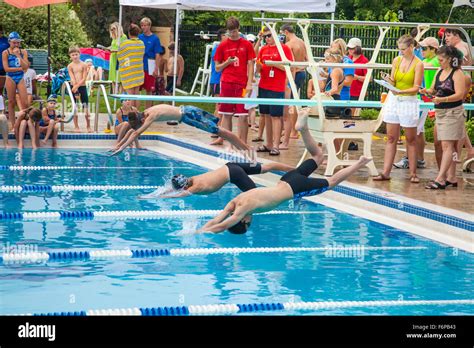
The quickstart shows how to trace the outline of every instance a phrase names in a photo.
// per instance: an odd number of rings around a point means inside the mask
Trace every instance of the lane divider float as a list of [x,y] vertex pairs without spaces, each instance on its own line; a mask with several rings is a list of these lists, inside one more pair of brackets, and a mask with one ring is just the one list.
[[139,316],[184,316],[217,315],[250,314],[257,312],[298,311],[316,311],[329,309],[350,308],[368,308],[391,307],[426,306],[433,306],[474,305],[474,299],[452,299],[450,300],[386,300],[364,301],[328,301],[306,302],[285,302],[234,304],[195,305],[183,306],[143,307],[104,309],[61,312],[37,313],[18,314],[18,315],[37,316],[128,316],[132,315]]
[[29,252],[3,253],[0,257],[0,261],[5,264],[16,263],[33,263],[56,262],[81,261],[101,259],[145,258],[151,258],[165,256],[187,256],[225,254],[264,253],[286,253],[309,252],[331,252],[332,255],[338,252],[393,251],[403,251],[426,250],[428,247],[418,246],[357,246],[337,246],[315,247],[283,247],[229,248],[183,248],[161,249],[129,249],[95,250],[73,250],[41,252]]

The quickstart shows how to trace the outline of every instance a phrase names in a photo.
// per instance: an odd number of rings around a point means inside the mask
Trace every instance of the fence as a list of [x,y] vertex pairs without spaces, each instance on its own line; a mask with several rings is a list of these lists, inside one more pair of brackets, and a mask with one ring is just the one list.
[[[205,46],[209,41],[199,39],[195,34],[201,31],[214,33],[221,27],[209,25],[205,27],[187,26],[180,27],[180,52],[186,61],[182,89],[189,91],[191,89],[194,78],[198,69],[204,63]],[[379,35],[379,31],[377,27],[358,27],[349,25],[343,27],[339,26],[335,26],[334,31],[334,38],[343,38],[347,43],[351,37],[357,37],[361,39],[363,47],[375,47]],[[393,27],[386,35],[382,48],[394,51],[386,51],[382,50],[379,54],[377,61],[378,63],[391,64],[392,60],[398,55],[397,42],[398,38],[404,34],[408,34],[411,29],[407,28]],[[330,25],[312,25],[309,32],[310,40],[312,45],[321,46],[329,46],[330,42]],[[367,99],[372,100],[379,100],[383,87],[375,83],[371,83],[367,92]],[[258,25],[241,27],[241,33],[251,33],[256,34],[262,28]],[[313,54],[317,57],[323,57],[324,48],[313,47]],[[437,37],[438,29],[430,29],[423,37],[431,36]],[[371,50],[364,50],[364,55],[370,59],[372,54]],[[474,34],[474,30],[467,30],[472,40]],[[301,37],[299,32],[299,28],[295,25],[297,31],[297,35]],[[375,77],[378,78],[379,72],[375,72]],[[302,95],[307,95],[304,89]]]

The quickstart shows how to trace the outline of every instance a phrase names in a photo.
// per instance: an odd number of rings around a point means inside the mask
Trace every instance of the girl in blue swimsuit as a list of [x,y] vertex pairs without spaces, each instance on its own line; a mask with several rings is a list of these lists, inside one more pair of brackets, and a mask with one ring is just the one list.
[[116,115],[115,128],[114,126],[115,133],[118,137],[117,138],[117,142],[120,142],[125,135],[131,128],[128,117],[129,112],[139,112],[133,105],[132,107],[131,101],[127,100],[122,100],[122,106],[117,110]]
[[2,53],[2,62],[7,76],[5,86],[7,92],[9,119],[13,129],[15,122],[15,98],[17,89],[22,105],[28,107],[28,96],[25,82],[23,78],[25,72],[29,66],[27,50],[20,49],[20,44],[22,40],[17,32],[11,32],[8,38],[10,47]]

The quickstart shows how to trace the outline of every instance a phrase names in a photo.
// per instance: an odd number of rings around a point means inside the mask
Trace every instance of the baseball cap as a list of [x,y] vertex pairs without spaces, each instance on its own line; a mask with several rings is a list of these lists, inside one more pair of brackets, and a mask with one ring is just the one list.
[[93,63],[93,60],[91,58],[87,58],[85,61],[85,63],[89,63],[87,62]]
[[8,41],[23,41],[18,33],[19,32],[11,32],[8,37]]
[[348,43],[347,46],[349,48],[362,47],[362,44],[360,39],[358,38],[351,38]]
[[428,46],[438,49],[439,47],[439,41],[434,37],[428,37],[423,40],[424,41],[419,42],[419,45],[423,47],[427,47]]
[[252,34],[247,34],[246,39],[251,42],[255,42],[256,40],[256,36]]

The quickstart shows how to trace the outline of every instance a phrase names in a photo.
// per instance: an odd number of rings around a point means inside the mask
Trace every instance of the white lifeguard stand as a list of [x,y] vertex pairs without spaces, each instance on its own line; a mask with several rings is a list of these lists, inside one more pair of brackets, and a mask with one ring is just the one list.
[[[194,80],[191,90],[189,94],[192,95],[196,94],[200,96],[209,96],[210,90],[210,85],[211,65],[212,61],[211,60],[211,54],[214,47],[220,43],[216,41],[211,44],[207,44],[206,47],[205,56],[204,60],[203,67],[199,67]],[[199,93],[195,92],[198,85],[199,87]]]
[[[382,107],[376,120],[364,120],[357,117],[346,119],[334,119],[326,117],[322,103],[326,98],[320,91],[318,84],[319,71],[321,67],[349,67],[367,69],[367,74],[359,98],[359,102],[364,100],[374,69],[391,69],[391,64],[377,64],[377,58],[386,34],[392,26],[417,27],[418,33],[415,40],[419,41],[423,34],[432,27],[442,27],[444,24],[429,24],[407,23],[348,21],[336,20],[302,19],[287,18],[281,19],[266,19],[254,18],[255,21],[263,22],[270,30],[273,36],[277,38],[276,26],[277,22],[290,22],[295,23],[300,27],[308,56],[308,62],[291,62],[286,58],[279,40],[275,40],[282,62],[266,62],[266,64],[277,65],[283,63],[294,98],[300,99],[291,70],[291,66],[306,66],[315,84],[315,95],[312,99],[319,101],[317,107],[312,108],[308,122],[311,133],[316,139],[326,145],[328,153],[327,165],[325,175],[330,176],[334,174],[335,169],[339,166],[349,166],[357,161],[348,159],[342,144],[340,150],[336,152],[334,139],[359,139],[363,141],[363,150],[364,156],[371,157],[372,136],[380,126],[383,120],[384,107]],[[312,51],[308,33],[309,26],[313,23],[318,24],[352,24],[378,26],[380,33],[373,54],[369,63],[364,65],[356,64],[329,64],[316,62]],[[378,172],[373,161],[367,164],[370,175],[377,176]],[[468,39],[470,35],[462,28],[458,28]],[[307,155],[306,150],[299,163],[302,163]],[[355,111],[355,116],[359,116],[360,108]],[[458,27],[451,24],[443,26]],[[468,42],[471,51],[473,46]],[[471,24],[462,26],[473,27]]]

